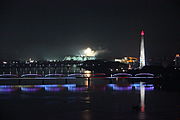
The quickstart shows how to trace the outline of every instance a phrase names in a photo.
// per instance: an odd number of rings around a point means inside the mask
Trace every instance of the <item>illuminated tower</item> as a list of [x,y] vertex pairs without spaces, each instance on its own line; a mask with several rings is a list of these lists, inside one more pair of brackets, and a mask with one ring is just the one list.
[[145,64],[145,54],[144,41],[144,31],[142,29],[141,34],[141,39],[140,52],[140,66],[139,67],[140,69],[145,66],[146,62]]

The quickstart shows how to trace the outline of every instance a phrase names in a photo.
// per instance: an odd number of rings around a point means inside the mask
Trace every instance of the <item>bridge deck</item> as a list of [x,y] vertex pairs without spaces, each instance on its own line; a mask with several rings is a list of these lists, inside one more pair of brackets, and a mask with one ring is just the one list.
[[0,78],[0,83],[1,85],[8,84],[8,85],[13,84],[44,84],[60,84],[75,83],[80,81],[82,82],[88,80],[93,81],[91,82],[96,81],[104,81],[104,83],[113,83],[117,82],[117,79],[119,82],[123,81],[131,83],[138,82],[147,82],[154,83],[158,81],[160,79],[156,77],[40,77],[38,78]]

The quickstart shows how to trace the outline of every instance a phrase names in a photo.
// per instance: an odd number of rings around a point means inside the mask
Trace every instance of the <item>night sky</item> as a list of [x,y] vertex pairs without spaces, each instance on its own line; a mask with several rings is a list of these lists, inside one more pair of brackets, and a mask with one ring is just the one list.
[[1,0],[0,5],[0,40],[1,44],[0,51],[0,59],[25,59],[29,58],[40,59],[59,59],[66,55],[74,55],[78,54],[80,50],[90,47],[96,50],[105,51],[98,56],[100,57],[115,57],[132,56],[139,57],[140,35],[141,28],[145,30],[145,38],[146,54],[148,58],[163,57],[173,57],[176,53],[180,53],[180,3],[176,0],[48,0]]

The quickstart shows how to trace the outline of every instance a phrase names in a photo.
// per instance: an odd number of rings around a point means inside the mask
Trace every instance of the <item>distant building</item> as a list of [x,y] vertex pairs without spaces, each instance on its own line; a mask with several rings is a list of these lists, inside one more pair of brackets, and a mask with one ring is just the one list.
[[84,61],[90,60],[94,60],[97,58],[95,56],[97,55],[97,51],[95,51],[88,47],[88,48],[85,49],[79,52],[80,54],[81,55],[69,56],[65,56],[63,60],[64,61],[78,61],[76,62],[81,61],[79,62]]
[[129,65],[129,69],[132,69],[137,67],[138,63],[138,58],[134,57],[125,57],[120,59],[116,58],[115,61],[116,62],[120,62],[121,63],[128,64]]
[[26,64],[28,64],[36,62],[38,61],[36,61],[31,58],[30,58],[24,62],[26,62]]
[[176,54],[175,58],[174,62],[175,60],[175,67],[180,67],[180,54]]
[[124,72],[128,70],[128,64],[126,64],[118,62],[106,60],[100,59],[96,59],[98,60],[88,60],[84,62],[83,63],[81,67],[87,70],[94,71],[96,73],[107,73],[120,72]]
[[91,60],[95,60],[97,58],[94,56],[65,56],[63,60],[64,61],[82,61]]

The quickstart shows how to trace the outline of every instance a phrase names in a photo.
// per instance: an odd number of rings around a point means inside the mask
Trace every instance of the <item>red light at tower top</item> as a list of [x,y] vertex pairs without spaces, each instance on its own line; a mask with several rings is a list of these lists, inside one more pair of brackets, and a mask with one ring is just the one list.
[[143,30],[141,32],[141,36],[145,36],[143,35],[145,34]]

